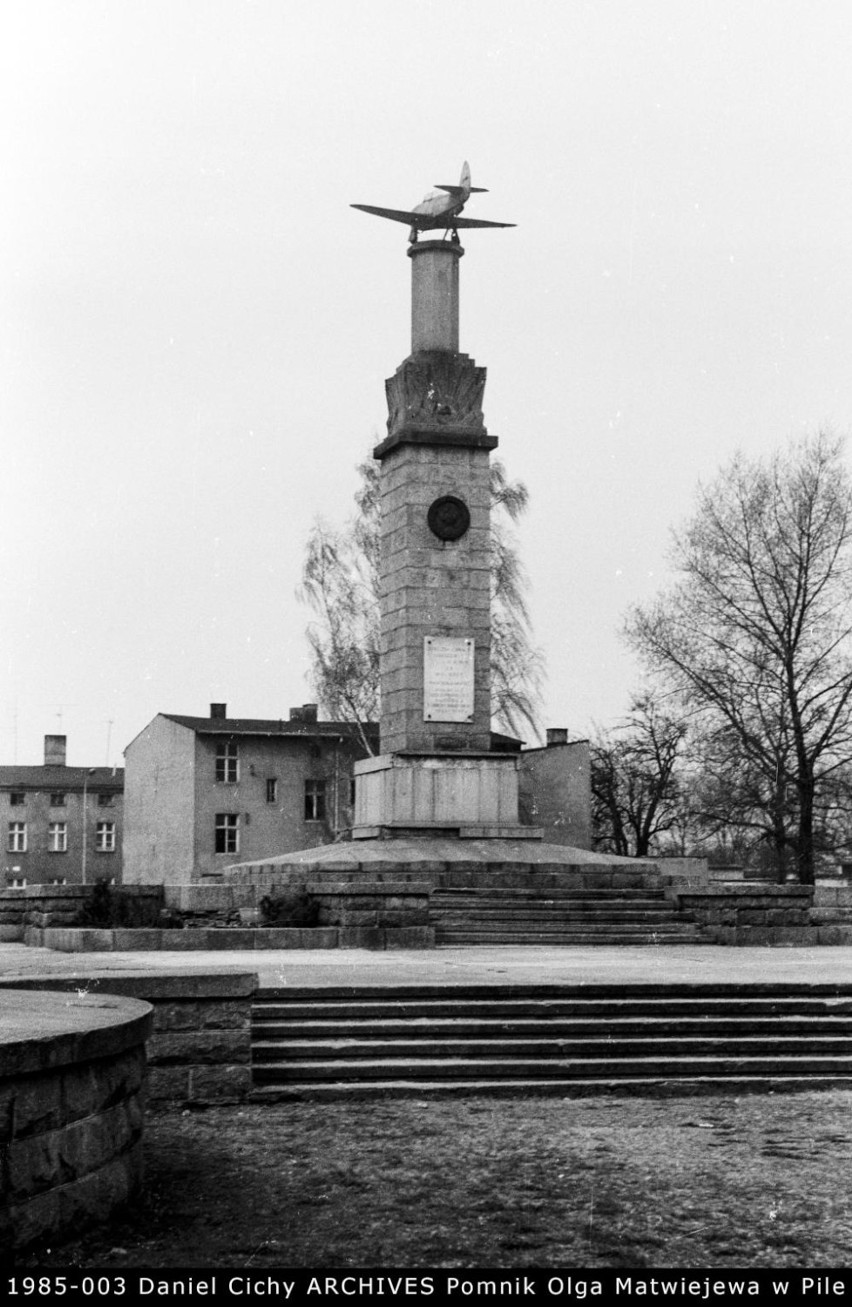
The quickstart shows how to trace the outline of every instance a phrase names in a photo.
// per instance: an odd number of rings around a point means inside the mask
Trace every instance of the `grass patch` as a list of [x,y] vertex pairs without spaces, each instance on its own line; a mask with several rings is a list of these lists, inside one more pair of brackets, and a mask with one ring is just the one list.
[[826,1267],[847,1265],[852,1238],[852,1209],[847,1180],[852,1153],[849,1130],[852,1090],[782,1096],[646,1099],[420,1101],[256,1106],[152,1115],[146,1133],[147,1194],[120,1220],[64,1247],[34,1249],[23,1261],[25,1266],[189,1267],[242,1265],[313,1269],[376,1266],[413,1268]]

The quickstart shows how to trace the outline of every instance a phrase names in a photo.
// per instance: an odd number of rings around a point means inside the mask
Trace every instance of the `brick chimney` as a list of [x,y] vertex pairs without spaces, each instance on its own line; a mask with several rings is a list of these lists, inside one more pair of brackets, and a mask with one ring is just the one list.
[[305,704],[300,707],[291,707],[289,715],[289,721],[310,724],[316,724],[318,717],[318,705],[314,703],[312,704]]
[[546,733],[546,743],[548,748],[558,745],[564,745],[568,743],[568,732],[567,728],[547,728]]
[[67,737],[63,735],[45,735],[44,740],[44,766],[66,766],[66,753]]
[[210,703],[210,718],[216,720],[225,720],[227,717],[227,705],[224,703]]

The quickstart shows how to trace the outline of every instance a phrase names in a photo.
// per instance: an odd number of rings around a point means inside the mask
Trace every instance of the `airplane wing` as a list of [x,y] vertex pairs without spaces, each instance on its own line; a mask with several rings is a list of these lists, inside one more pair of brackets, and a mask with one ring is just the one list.
[[513,224],[447,215],[434,215],[361,204],[352,204],[350,207],[424,230],[451,230],[455,228],[504,228],[517,226]]
[[415,213],[411,211],[405,211],[353,203],[350,207],[372,214],[411,225],[422,219],[424,215]]
[[514,227],[518,224],[497,222],[493,221],[468,218],[457,216],[449,222],[448,226],[462,228],[503,228]]

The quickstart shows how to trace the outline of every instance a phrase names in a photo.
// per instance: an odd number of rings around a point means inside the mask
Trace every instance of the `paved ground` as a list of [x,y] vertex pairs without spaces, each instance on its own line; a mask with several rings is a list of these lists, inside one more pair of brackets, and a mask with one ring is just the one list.
[[741,948],[714,946],[640,947],[448,947],[419,951],[318,950],[169,952],[63,953],[8,943],[0,945],[0,977],[3,981],[43,975],[104,976],[117,972],[161,970],[172,972],[236,970],[257,972],[262,986],[409,985],[536,983],[725,982],[741,981],[852,982],[852,947],[788,948]]

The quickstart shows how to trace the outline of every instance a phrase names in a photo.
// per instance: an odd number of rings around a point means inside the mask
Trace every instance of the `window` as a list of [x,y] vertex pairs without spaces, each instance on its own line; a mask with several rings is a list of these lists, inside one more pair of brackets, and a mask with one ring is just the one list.
[[50,853],[63,853],[67,852],[67,823],[63,822],[51,822],[48,826],[48,848]]
[[67,885],[67,877],[54,877],[48,882],[52,885]]
[[26,852],[27,848],[27,827],[25,822],[9,822],[8,828],[7,849],[10,852]]
[[11,792],[10,797],[10,804],[13,806],[23,806],[25,803],[25,793],[21,792]]
[[9,881],[9,888],[25,888],[27,884],[26,877],[14,876]]
[[62,807],[66,806],[66,795],[62,792],[55,792],[50,794],[50,807]]
[[227,742],[217,745],[216,760],[216,782],[237,783],[238,779],[238,753],[236,744],[232,742]]
[[239,814],[220,813],[215,816],[215,853],[237,853],[239,849]]
[[114,804],[114,796],[110,793],[98,793],[97,798],[97,807],[112,807]]
[[324,820],[326,813],[326,780],[305,780],[305,802],[304,811],[306,820]]
[[268,778],[266,781],[266,802],[272,804],[277,802],[278,792],[278,782],[276,778]]
[[354,777],[350,777],[350,799],[349,797],[350,806],[354,806],[356,801],[356,781]]
[[110,821],[98,821],[96,824],[96,851],[101,852],[114,852],[116,847],[115,842],[115,823]]

